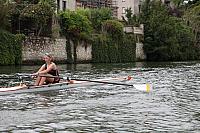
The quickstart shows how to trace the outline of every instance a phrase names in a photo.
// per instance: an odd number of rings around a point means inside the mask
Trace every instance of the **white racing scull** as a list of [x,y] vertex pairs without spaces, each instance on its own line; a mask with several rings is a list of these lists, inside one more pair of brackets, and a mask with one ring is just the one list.
[[[152,89],[152,85],[148,84],[136,84],[138,85],[127,84],[123,83],[123,81],[127,81],[131,79],[129,76],[128,77],[116,78],[112,78],[93,80],[74,79],[72,79],[69,81],[63,81],[59,83],[50,84],[46,85],[38,86],[28,86],[24,84],[22,84],[18,86],[2,88],[0,88],[0,96],[6,95],[17,94],[26,93],[39,92],[55,90],[59,90],[73,88],[85,86],[98,85],[107,84],[120,85],[131,86],[138,90],[144,91],[146,92],[150,92]],[[63,79],[67,79],[65,78],[60,78]]]

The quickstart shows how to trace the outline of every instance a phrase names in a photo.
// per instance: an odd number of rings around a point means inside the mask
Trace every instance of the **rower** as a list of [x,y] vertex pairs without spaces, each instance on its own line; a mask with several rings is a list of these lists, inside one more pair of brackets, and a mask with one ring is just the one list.
[[[33,75],[37,76],[37,78],[34,85],[37,86],[39,86],[45,84],[54,83],[58,83],[60,79],[59,76],[58,70],[56,65],[53,61],[53,56],[51,54],[47,53],[43,56],[43,60],[45,61],[45,65],[44,63],[39,70],[35,73]],[[51,78],[47,76],[56,76],[55,78]],[[48,77],[43,76],[45,75]],[[42,76],[39,75],[44,75]]]

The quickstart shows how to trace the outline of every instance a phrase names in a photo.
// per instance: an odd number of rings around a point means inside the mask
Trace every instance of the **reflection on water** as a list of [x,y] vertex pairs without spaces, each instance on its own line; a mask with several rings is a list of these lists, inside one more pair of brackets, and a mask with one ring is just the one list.
[[[108,77],[125,76],[129,75],[133,76],[133,80],[125,82],[131,84],[151,82],[154,86],[153,92],[149,93],[141,92],[131,87],[107,85],[72,88],[69,88],[65,90],[40,93],[35,93],[15,95],[5,96],[0,96],[0,132],[86,132],[84,133],[93,132],[196,132],[200,131],[200,89],[199,85],[200,81],[200,66],[198,62],[177,62],[169,63],[163,62],[159,63],[151,62],[139,62],[141,63],[113,64],[90,64],[68,65],[58,65],[62,76],[72,76],[77,78],[94,79]],[[12,75],[15,73],[31,73],[39,68],[39,66],[4,67],[0,67],[1,77],[3,74]]]

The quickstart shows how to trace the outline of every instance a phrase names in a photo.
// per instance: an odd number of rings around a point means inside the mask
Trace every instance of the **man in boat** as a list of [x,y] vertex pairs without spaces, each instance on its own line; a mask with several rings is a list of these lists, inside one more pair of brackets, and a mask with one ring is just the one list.
[[37,78],[34,85],[37,86],[39,86],[45,84],[54,83],[58,83],[60,79],[59,76],[58,70],[56,65],[53,61],[53,58],[51,54],[47,53],[43,56],[43,60],[45,61],[45,65],[44,63],[39,70],[35,73],[33,75],[37,76]]

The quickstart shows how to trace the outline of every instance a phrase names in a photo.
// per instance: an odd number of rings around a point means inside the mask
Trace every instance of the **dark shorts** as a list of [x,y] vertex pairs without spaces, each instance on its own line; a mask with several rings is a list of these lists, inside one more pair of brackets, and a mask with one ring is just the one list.
[[54,81],[52,82],[46,81],[45,80],[46,84],[59,83],[60,79],[61,78],[54,78]]
[[54,83],[59,83],[60,79],[61,78],[54,78],[53,84]]

